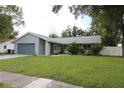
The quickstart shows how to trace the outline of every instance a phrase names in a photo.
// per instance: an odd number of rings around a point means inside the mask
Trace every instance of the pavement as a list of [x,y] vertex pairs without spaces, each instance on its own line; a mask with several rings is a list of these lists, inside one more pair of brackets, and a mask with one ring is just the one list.
[[72,84],[67,84],[63,82],[53,80],[49,79],[42,78],[38,78],[38,79],[34,81],[26,86],[24,87],[27,88],[79,88],[79,86],[71,85]]
[[41,78],[33,77],[21,74],[12,73],[8,72],[0,72],[0,82],[6,83],[18,88],[81,88],[81,87],[69,84],[63,82],[57,81],[51,79]]
[[1,57],[0,55],[0,60],[8,59],[13,58],[22,57],[27,56],[29,55],[2,55]]

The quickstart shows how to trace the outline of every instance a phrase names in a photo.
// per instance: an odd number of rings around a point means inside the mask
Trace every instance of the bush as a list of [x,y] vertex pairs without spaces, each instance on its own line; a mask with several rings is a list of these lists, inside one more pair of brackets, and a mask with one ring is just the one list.
[[86,55],[92,55],[92,51],[90,50],[85,50],[84,53]]
[[85,50],[84,48],[80,48],[79,50],[80,54],[84,54]]
[[99,53],[102,49],[103,48],[101,44],[95,44],[91,46],[90,51],[91,49],[91,54],[94,55],[99,55]]
[[79,50],[79,48],[77,44],[75,43],[71,43],[70,45],[69,43],[67,50],[72,54],[78,54]]

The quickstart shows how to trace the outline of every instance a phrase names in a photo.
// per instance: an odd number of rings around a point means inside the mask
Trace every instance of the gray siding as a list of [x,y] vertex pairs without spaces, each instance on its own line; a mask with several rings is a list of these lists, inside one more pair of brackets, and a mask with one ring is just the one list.
[[45,41],[45,56],[49,56],[50,54],[50,43],[47,41]]
[[39,54],[41,55],[45,55],[45,40],[41,39],[39,39]]
[[16,51],[14,52],[18,53],[17,49],[18,51],[17,47],[18,49],[17,45],[20,43],[35,43],[35,54],[38,55],[39,55],[39,38],[34,36],[30,34],[25,35],[23,38],[21,38],[15,42],[15,49]]

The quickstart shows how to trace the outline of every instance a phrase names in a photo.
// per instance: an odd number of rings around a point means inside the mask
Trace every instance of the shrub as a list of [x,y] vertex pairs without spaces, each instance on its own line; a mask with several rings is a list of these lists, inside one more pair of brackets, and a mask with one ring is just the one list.
[[84,54],[85,50],[84,48],[80,48],[79,50],[80,54]]
[[93,56],[94,55],[99,55],[99,53],[102,49],[103,48],[101,44],[96,44],[92,45],[90,49]]
[[79,52],[79,48],[77,44],[75,43],[71,43],[70,45],[69,43],[67,50],[72,54],[77,54]]
[[84,53],[86,55],[92,55],[92,51],[90,50],[85,50]]

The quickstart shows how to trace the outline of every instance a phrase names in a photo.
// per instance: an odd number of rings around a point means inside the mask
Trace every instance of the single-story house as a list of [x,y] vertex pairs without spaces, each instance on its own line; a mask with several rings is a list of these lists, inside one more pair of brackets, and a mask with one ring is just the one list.
[[12,40],[8,40],[0,43],[0,53],[9,53],[7,52],[11,53],[14,53],[14,45],[15,44],[11,43],[17,39],[10,39]]
[[57,38],[51,38],[41,35],[30,32],[27,33],[14,41],[13,42],[15,46],[14,45],[15,49],[15,53],[18,54],[24,54],[39,55],[47,55],[45,56],[57,53],[61,53],[63,49],[64,50],[65,49],[66,51],[66,46],[71,43],[76,42],[79,46],[80,47],[87,47],[91,45],[92,44],[101,43],[101,36],[87,36],[77,37]]

